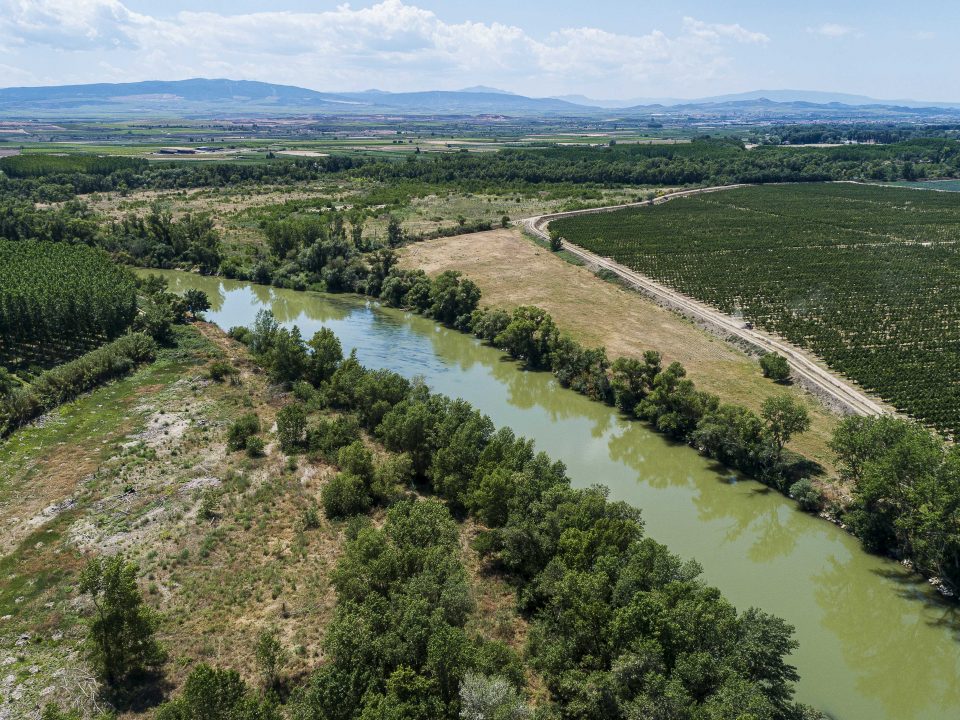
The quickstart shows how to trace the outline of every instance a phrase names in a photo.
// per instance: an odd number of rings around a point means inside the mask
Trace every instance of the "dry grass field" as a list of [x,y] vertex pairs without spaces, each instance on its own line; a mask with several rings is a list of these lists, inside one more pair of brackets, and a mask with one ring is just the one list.
[[639,294],[601,279],[588,269],[570,264],[525,237],[516,229],[506,229],[417,243],[403,249],[402,265],[421,268],[432,275],[447,270],[460,270],[482,288],[484,304],[511,309],[520,305],[535,304],[549,311],[561,328],[583,344],[605,346],[611,359],[622,356],[640,356],[645,349],[660,350],[666,363],[680,361],[698,386],[720,396],[724,401],[738,403],[758,411],[765,397],[784,391],[800,395],[809,407],[813,423],[810,431],[796,440],[793,448],[831,469],[833,456],[826,444],[839,418],[799,388],[781,387],[762,377],[757,360]]

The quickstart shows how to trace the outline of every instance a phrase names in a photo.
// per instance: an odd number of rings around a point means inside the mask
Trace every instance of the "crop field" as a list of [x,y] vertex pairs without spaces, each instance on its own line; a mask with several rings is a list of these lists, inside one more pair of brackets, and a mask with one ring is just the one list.
[[674,200],[662,205],[555,221],[550,227],[570,241],[619,262],[730,314],[738,315],[819,355],[832,367],[905,412],[951,436],[960,432],[960,195],[847,184],[820,184],[753,187]]
[[104,252],[85,246],[27,241],[15,242],[0,240],[0,366],[12,367],[53,358],[60,360],[90,349],[107,338],[114,337],[130,324],[136,311],[136,296],[131,274],[113,263]]

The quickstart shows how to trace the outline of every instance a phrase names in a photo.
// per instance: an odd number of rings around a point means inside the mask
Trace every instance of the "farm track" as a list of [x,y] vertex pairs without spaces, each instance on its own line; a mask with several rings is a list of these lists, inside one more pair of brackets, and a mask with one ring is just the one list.
[[[744,327],[743,321],[723,313],[713,307],[683,294],[608,258],[602,257],[574,244],[564,241],[564,250],[592,266],[610,271],[634,288],[653,298],[657,302],[719,332],[767,352],[777,352],[786,357],[790,363],[793,374],[800,384],[822,399],[829,406],[848,414],[867,415],[881,415],[889,412],[883,405],[819,364],[812,355],[780,338],[753,328]],[[659,204],[683,197],[734,189],[749,186],[744,183],[675,192],[651,200],[621,205],[535,216],[521,220],[524,227],[536,236],[549,241],[547,227],[551,221],[562,218],[616,211],[627,208]]]

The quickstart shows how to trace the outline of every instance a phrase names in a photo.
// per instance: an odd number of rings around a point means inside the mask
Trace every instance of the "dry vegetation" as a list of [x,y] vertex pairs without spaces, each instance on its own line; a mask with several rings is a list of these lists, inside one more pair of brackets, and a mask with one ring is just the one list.
[[417,243],[404,248],[402,264],[410,268],[419,267],[434,275],[445,270],[460,270],[480,286],[485,304],[511,309],[519,305],[537,305],[549,311],[561,328],[585,345],[604,345],[611,359],[622,356],[639,357],[645,349],[659,349],[666,362],[679,361],[687,368],[689,376],[702,388],[720,396],[723,400],[759,410],[764,398],[779,392],[792,392],[803,398],[810,410],[813,423],[810,431],[796,440],[793,448],[830,468],[833,456],[826,446],[838,419],[811,396],[796,387],[783,388],[763,378],[756,360],[672,312],[662,308],[637,293],[600,279],[587,268],[570,264],[524,237],[518,229],[506,229]]
[[[318,508],[322,486],[336,471],[332,466],[282,454],[270,432],[277,410],[288,401],[249,359],[246,349],[209,324],[187,331],[188,346],[123,380],[100,389],[60,409],[58,415],[16,433],[0,451],[0,463],[9,474],[0,480],[1,571],[8,583],[0,591],[0,647],[5,647],[0,718],[28,717],[46,702],[94,710],[96,686],[81,653],[87,603],[74,592],[75,578],[89,556],[121,552],[139,564],[142,588],[150,605],[162,613],[160,640],[170,651],[161,692],[180,686],[197,661],[238,669],[247,680],[258,681],[253,649],[261,630],[275,630],[288,653],[285,677],[298,680],[323,659],[322,640],[337,599],[328,578],[343,548],[345,523],[329,521],[317,510],[318,527],[304,522],[306,508]],[[505,582],[486,573],[470,543],[478,528],[467,522],[461,546],[477,603],[469,626],[479,635],[499,639],[520,650],[526,641],[527,626],[516,613],[514,592]],[[251,458],[242,452],[227,452],[225,431],[236,417],[252,411],[259,415],[267,444],[264,458]],[[215,359],[225,359],[240,371],[236,382],[215,383],[207,378],[207,366]],[[379,526],[385,513],[378,509],[371,519]],[[377,456],[385,451],[371,443]],[[122,716],[138,716],[135,708]]]

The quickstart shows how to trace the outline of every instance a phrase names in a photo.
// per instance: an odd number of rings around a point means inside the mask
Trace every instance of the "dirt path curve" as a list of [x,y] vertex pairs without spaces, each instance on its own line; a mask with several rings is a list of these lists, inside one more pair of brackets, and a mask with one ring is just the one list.
[[[612,260],[595,254],[574,244],[564,241],[564,250],[581,259],[588,265],[608,270],[659,303],[723,334],[734,337],[767,352],[777,352],[786,357],[790,363],[794,377],[805,387],[825,401],[827,405],[845,413],[863,415],[879,415],[891,412],[878,401],[868,396],[847,381],[834,375],[811,354],[774,335],[752,328],[745,327],[744,322],[655,281]],[[682,191],[666,194],[652,200],[620,205],[535,216],[520,221],[527,230],[546,241],[550,239],[546,228],[553,219],[621,210],[625,208],[659,204],[681,197],[727,190],[748,186],[739,184]]]

